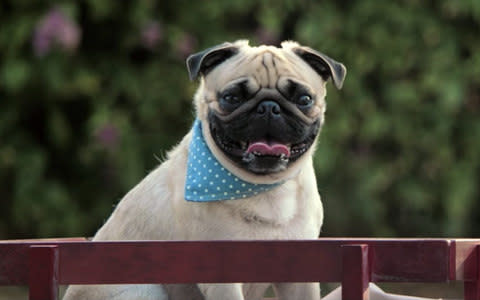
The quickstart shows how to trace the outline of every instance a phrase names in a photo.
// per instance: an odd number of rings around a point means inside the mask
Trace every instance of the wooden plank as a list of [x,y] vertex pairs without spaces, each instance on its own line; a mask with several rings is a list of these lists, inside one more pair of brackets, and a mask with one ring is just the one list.
[[447,282],[449,278],[449,252],[450,242],[447,240],[425,239],[427,240],[418,240],[380,241],[372,244],[366,243],[370,248],[372,259],[371,282]]
[[9,244],[0,243],[0,285],[23,285],[28,284],[28,252],[29,244],[23,244],[7,243]]
[[[61,284],[74,283],[92,284],[97,283],[148,283],[163,282],[167,283],[212,282],[281,282],[290,281],[307,282],[311,281],[330,282],[342,282],[341,258],[341,246],[345,244],[365,244],[369,246],[372,282],[443,282],[449,279],[449,240],[435,239],[431,240],[403,239],[329,239],[323,238],[318,240],[300,241],[207,241],[187,242],[183,241],[101,242],[56,242],[50,244],[59,246],[59,279]],[[30,242],[6,243],[0,241],[0,285],[13,285],[28,284],[28,246],[40,243]]]
[[23,243],[40,244],[45,244],[61,242],[79,242],[88,241],[88,238],[82,237],[69,237],[67,238],[54,238],[34,239],[28,239],[8,240],[0,240],[0,244]]
[[64,242],[79,242],[86,241],[86,239],[82,237],[75,237],[73,238],[38,239],[26,240],[8,240],[0,241],[0,286],[5,285],[24,285],[28,284],[28,253],[30,245],[43,245],[50,244],[55,245]]
[[29,300],[58,300],[58,247],[50,245],[34,245],[29,248]]
[[450,273],[451,280],[459,280],[472,281],[477,279],[478,267],[477,263],[478,259],[478,255],[476,250],[475,250],[480,243],[479,239],[458,239],[452,240],[451,255],[451,269]]
[[171,283],[219,282],[275,282],[296,281],[300,282],[317,281],[332,281],[332,276],[339,278],[340,271],[334,272],[340,268],[339,259],[331,259],[337,256],[338,247],[332,244],[317,243],[316,241],[224,241],[208,242],[199,241],[195,242],[121,242],[73,243],[62,244],[60,254],[60,278],[62,283],[82,284],[103,283],[150,283],[154,282]]
[[469,274],[464,276],[466,277],[464,283],[464,300],[480,300],[480,277],[479,273],[480,267],[480,245],[475,245],[472,250],[470,254],[466,260],[467,261],[464,265],[464,272]]
[[[447,240],[407,240],[403,241],[381,240],[335,240],[321,239],[317,241],[240,241],[230,242],[226,241],[208,242],[167,242],[133,243],[129,242],[67,243],[61,245],[61,281],[73,283],[132,283],[163,282],[167,283],[214,282],[282,282],[289,281],[308,282],[312,281],[329,282],[338,282],[342,281],[341,266],[341,244],[365,243],[372,249],[372,282],[444,282],[448,280],[449,244]],[[95,274],[88,278],[84,274]],[[129,270],[120,272],[115,270]]]
[[467,300],[480,300],[480,281],[465,281],[464,284],[464,299]]
[[363,243],[359,245],[346,245],[342,246],[342,299],[347,300],[369,300],[369,294],[368,289],[370,277],[370,269],[368,251],[369,247]]

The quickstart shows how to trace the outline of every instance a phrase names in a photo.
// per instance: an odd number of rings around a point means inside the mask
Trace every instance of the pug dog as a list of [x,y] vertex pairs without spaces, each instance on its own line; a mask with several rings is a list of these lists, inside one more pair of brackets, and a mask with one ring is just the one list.
[[[187,67],[191,80],[200,79],[200,84],[194,96],[196,119],[191,130],[173,150],[169,152],[165,161],[147,176],[122,199],[110,217],[94,237],[93,241],[122,240],[232,240],[317,239],[323,220],[323,208],[317,188],[312,158],[320,131],[324,122],[326,83],[330,78],[337,89],[341,89],[346,73],[344,65],[321,53],[292,41],[284,41],[280,47],[262,45],[257,47],[249,46],[248,40],[222,44],[192,55],[187,60]],[[246,284],[233,283],[228,284],[160,285],[93,285],[89,286],[71,285],[66,292],[64,300],[83,299],[143,299],[182,300],[189,299],[222,300],[261,300],[269,284],[263,283]],[[274,283],[273,286],[279,300],[320,299],[319,283]]]

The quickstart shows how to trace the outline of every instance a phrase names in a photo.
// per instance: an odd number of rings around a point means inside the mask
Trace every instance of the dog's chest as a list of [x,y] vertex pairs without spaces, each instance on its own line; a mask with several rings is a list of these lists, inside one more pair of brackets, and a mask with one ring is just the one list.
[[286,183],[286,186],[281,186],[273,190],[248,199],[242,199],[198,205],[196,224],[201,224],[201,226],[191,227],[188,231],[192,238],[199,239],[309,239],[318,237],[321,222],[317,217],[319,208],[309,202],[298,190],[298,186],[294,183]]
[[[238,220],[252,225],[279,226],[288,224],[295,216],[298,213],[299,205],[296,200],[297,196],[296,186],[282,186],[273,190],[251,198],[240,201],[231,205],[232,212]],[[289,183],[285,183],[285,185],[290,185]]]

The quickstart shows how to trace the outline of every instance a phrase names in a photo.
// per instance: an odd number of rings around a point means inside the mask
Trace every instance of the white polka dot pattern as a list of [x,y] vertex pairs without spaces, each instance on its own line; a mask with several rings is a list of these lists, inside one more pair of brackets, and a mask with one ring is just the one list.
[[187,175],[185,186],[185,199],[189,201],[204,202],[211,201],[240,199],[250,197],[277,187],[282,183],[270,184],[256,184],[247,182],[237,177],[222,166],[212,154],[204,140],[201,128],[201,122],[197,119],[194,124],[192,140],[189,147],[189,152],[187,166]]

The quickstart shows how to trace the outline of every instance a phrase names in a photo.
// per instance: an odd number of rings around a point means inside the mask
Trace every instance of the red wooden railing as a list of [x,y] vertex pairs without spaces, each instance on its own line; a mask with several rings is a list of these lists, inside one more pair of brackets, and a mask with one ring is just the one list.
[[110,242],[92,242],[81,239],[18,241],[0,241],[0,285],[29,285],[30,300],[52,300],[58,298],[58,285],[69,284],[115,284],[177,283],[276,282],[341,282],[343,300],[368,300],[368,282],[435,282],[464,281],[464,300],[480,300],[480,240],[446,239],[336,239],[322,238],[317,240],[301,241],[132,241]]

